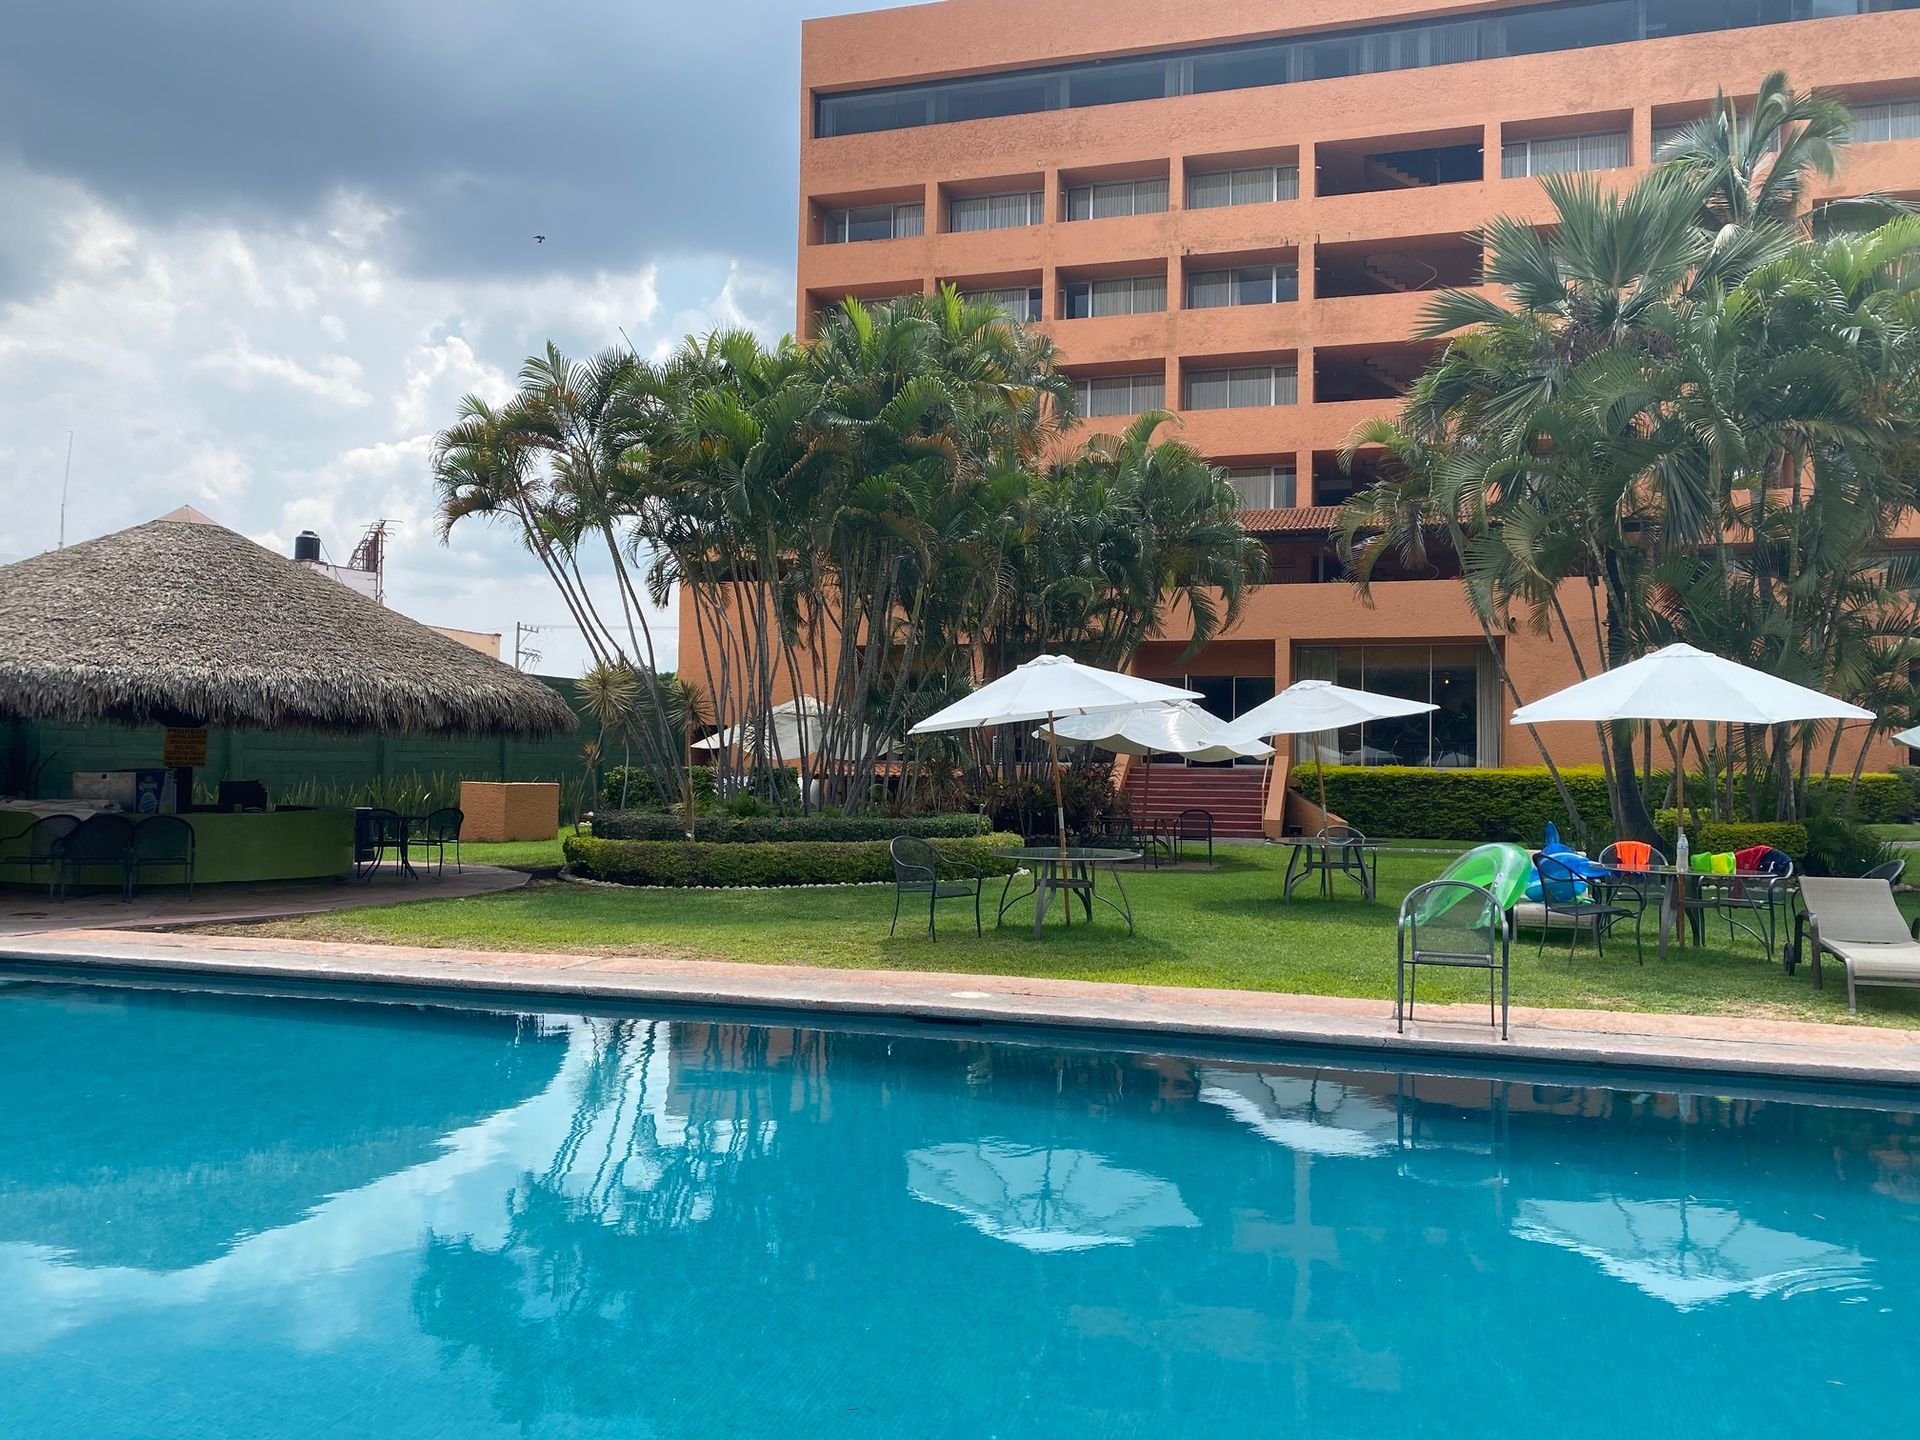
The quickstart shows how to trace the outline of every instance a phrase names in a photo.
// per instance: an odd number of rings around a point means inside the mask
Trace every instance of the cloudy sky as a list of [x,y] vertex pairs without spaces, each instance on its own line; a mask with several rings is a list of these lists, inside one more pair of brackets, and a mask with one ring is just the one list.
[[[522,358],[550,338],[580,354],[619,341],[622,326],[643,354],[722,323],[778,335],[791,326],[800,18],[873,6],[881,0],[729,0],[717,6],[638,0],[95,0],[10,7],[0,50],[0,560],[54,546],[69,431],[74,435],[66,530],[69,542],[139,522],[186,502],[278,549],[311,527],[340,561],[372,519],[392,523],[388,602],[421,620],[490,631],[564,618],[562,608],[505,532],[459,531],[444,548],[435,536],[426,451],[464,393],[504,394]],[[554,630],[539,639],[543,671],[570,673],[578,641]]]

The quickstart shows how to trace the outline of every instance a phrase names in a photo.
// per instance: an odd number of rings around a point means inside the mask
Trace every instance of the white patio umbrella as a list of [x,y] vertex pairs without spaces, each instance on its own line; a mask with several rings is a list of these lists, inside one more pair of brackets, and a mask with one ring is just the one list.
[[1610,1198],[1584,1201],[1526,1200],[1521,1204],[1512,1229],[1519,1238],[1559,1246],[1592,1259],[1606,1273],[1683,1312],[1739,1294],[1762,1298],[1776,1293],[1859,1286],[1867,1263],[1857,1251],[1757,1224],[1728,1208],[1681,1199],[1633,1200]]
[[1891,743],[1912,748],[1920,748],[1920,725],[1897,733],[1889,737]]
[[[1065,656],[1043,655],[1016,668],[913,726],[909,732],[914,735],[994,727],[1005,724],[1043,721],[1050,732],[1059,720],[1075,716],[1100,715],[1200,698],[1199,693],[1076,662]],[[1067,846],[1057,738],[1050,739],[1059,845],[1064,852]]]
[[1383,1098],[1329,1076],[1291,1072],[1276,1073],[1205,1065],[1199,1070],[1199,1100],[1223,1109],[1267,1139],[1298,1153],[1334,1157],[1364,1157],[1385,1153],[1395,1146],[1398,1127],[1398,1114]]
[[1273,748],[1259,740],[1230,744],[1221,744],[1217,736],[1225,723],[1189,700],[1115,713],[1076,717],[1034,732],[1036,738],[1058,740],[1071,744],[1089,743],[1109,753],[1146,757],[1149,763],[1143,786],[1143,819],[1150,794],[1151,758],[1157,754],[1171,754],[1202,763],[1270,756]]
[[[838,713],[811,695],[802,695],[771,709],[764,717],[747,720],[715,732],[693,743],[690,748],[708,752],[755,745],[762,724],[771,725],[766,746],[784,759],[797,759],[815,754],[828,725],[835,722]],[[841,724],[852,735],[856,749],[865,748],[865,728],[856,722]]]
[[1560,721],[1608,722],[1617,720],[1698,721],[1768,726],[1810,720],[1873,720],[1872,711],[1685,644],[1672,644],[1625,665],[1603,672],[1514,711],[1510,723],[1520,725]]
[[[1326,680],[1310,679],[1295,682],[1277,695],[1225,725],[1216,738],[1227,743],[1283,735],[1318,734],[1376,720],[1405,717],[1437,710],[1435,703],[1410,700],[1342,687]],[[1316,764],[1321,812],[1326,810],[1324,766]]]
[[1171,1181],[1112,1164],[1098,1154],[1081,1149],[1025,1146],[998,1139],[936,1145],[907,1152],[908,1187],[917,1198],[959,1213],[980,1233],[1034,1252],[1059,1252],[1133,1243],[1152,1230],[1196,1227],[1200,1224]]

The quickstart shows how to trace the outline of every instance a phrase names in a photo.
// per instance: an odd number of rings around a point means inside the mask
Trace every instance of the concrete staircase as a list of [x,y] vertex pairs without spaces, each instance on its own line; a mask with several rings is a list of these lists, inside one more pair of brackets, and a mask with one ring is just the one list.
[[[1207,768],[1155,764],[1150,795],[1151,818],[1168,818],[1187,808],[1208,810],[1214,817],[1216,838],[1260,838],[1263,834],[1261,822],[1263,768],[1257,767]],[[1142,804],[1145,763],[1137,758],[1128,764],[1124,787],[1133,815],[1138,819],[1143,815]]]

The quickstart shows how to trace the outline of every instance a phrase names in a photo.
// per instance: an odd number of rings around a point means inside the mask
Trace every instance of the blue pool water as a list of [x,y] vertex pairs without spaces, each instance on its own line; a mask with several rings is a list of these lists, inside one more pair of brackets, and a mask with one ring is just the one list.
[[765,1437],[1740,1436],[1893,1432],[1910,1421],[1920,1354],[1920,1129],[1912,1112],[1863,1100],[1796,1103],[1700,1089],[1629,1089],[1143,1054],[934,1031],[896,1035],[733,1023],[517,1014],[321,998],[281,999],[18,979],[0,988],[0,1435],[36,1437]]

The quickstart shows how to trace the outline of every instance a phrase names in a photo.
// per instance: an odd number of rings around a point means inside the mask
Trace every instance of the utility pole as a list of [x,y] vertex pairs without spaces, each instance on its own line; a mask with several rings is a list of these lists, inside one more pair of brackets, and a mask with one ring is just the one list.
[[57,548],[64,549],[64,538],[65,520],[74,438],[74,431],[70,429],[59,508],[58,541]]
[[514,659],[515,669],[524,671],[529,663],[537,663],[542,657],[540,650],[529,648],[525,643],[527,639],[537,635],[546,627],[540,625],[515,622]]

